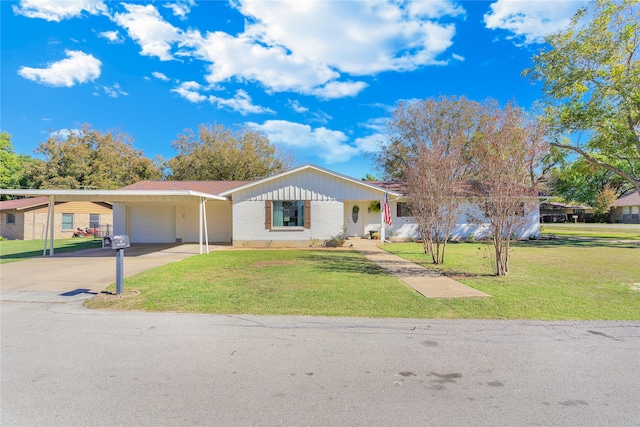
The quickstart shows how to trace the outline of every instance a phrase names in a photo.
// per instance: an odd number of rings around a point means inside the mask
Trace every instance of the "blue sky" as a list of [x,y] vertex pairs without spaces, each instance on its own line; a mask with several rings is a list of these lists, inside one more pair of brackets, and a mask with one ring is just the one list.
[[85,0],[24,0],[1,2],[1,58],[0,129],[11,133],[15,152],[34,155],[33,150],[53,132],[74,129],[87,122],[97,129],[123,131],[133,136],[134,146],[151,158],[159,155],[168,160],[175,155],[171,143],[186,129],[196,130],[201,123],[217,123],[236,129],[246,126],[264,132],[272,142],[293,152],[299,164],[312,163],[358,178],[376,171],[366,152],[375,152],[386,131],[384,124],[399,101],[460,94],[478,101],[491,97],[502,103],[513,101],[528,109],[541,95],[541,87],[520,76],[523,69],[530,67],[532,56],[541,48],[544,35],[563,29],[583,1],[499,0],[495,1],[403,0],[220,1],[120,2]]

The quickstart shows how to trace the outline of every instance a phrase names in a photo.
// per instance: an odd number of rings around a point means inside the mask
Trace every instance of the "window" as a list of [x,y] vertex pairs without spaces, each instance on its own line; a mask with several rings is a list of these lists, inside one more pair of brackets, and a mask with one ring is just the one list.
[[279,227],[296,226],[300,227],[304,226],[304,201],[273,201],[273,227]]
[[8,213],[6,217],[6,223],[9,224],[15,224],[15,214],[11,213]]
[[265,228],[269,229],[273,228],[288,227],[299,227],[310,228],[310,212],[311,210],[310,201],[266,201],[266,215]]
[[100,214],[90,214],[89,227],[90,228],[94,228],[96,229],[100,227]]
[[397,217],[409,217],[411,216],[409,207],[408,203],[402,202],[397,202]]
[[65,231],[73,231],[74,221],[74,214],[64,214],[63,212],[62,217],[62,230]]
[[634,220],[634,221],[639,219],[640,207],[636,206],[632,206],[634,207],[631,207],[631,219]]
[[627,220],[630,219],[630,214],[631,208],[629,207],[623,207],[622,210],[622,218],[623,220]]

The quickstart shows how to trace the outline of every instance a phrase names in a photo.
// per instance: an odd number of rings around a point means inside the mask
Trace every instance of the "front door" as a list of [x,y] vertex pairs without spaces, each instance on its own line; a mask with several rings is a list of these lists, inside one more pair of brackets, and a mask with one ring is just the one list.
[[346,215],[346,231],[348,236],[353,236],[362,237],[363,233],[363,220],[364,214],[360,203],[357,202],[353,203],[345,203]]

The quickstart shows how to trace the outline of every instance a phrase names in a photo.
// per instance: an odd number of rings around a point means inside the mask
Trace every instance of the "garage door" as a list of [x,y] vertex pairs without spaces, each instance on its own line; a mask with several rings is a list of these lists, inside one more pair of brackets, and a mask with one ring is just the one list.
[[151,204],[142,206],[130,206],[128,210],[129,218],[129,234],[132,243],[175,243],[175,207],[173,206]]

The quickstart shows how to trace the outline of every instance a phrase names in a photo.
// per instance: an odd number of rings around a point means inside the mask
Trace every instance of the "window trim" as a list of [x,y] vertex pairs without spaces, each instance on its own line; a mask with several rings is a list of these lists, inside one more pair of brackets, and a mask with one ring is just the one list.
[[[13,213],[7,213],[6,218],[6,224],[14,224],[16,223],[15,214]],[[11,221],[10,219],[11,217]]]
[[[75,217],[73,213],[62,213],[61,222],[61,231],[74,231],[74,229]],[[65,228],[65,215],[67,215],[71,217],[71,224],[70,228]]]

